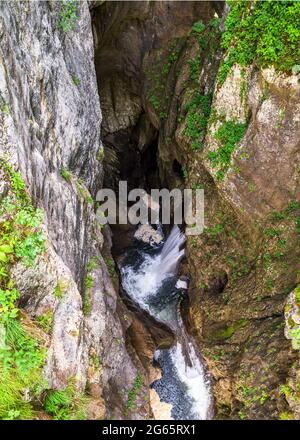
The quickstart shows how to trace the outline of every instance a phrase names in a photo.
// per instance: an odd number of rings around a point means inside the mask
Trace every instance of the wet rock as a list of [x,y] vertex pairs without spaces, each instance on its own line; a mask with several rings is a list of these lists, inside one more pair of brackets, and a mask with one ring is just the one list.
[[146,224],[139,226],[139,227],[135,233],[134,236],[135,239],[142,241],[147,244],[154,245],[158,245],[163,241],[163,237],[161,233],[157,230],[156,230],[151,226]]

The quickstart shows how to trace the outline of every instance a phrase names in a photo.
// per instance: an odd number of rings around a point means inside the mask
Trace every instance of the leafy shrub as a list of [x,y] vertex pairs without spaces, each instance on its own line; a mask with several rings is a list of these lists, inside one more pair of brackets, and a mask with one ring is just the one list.
[[196,35],[201,34],[205,29],[205,25],[201,20],[197,22],[195,22],[192,26],[192,33]]
[[217,131],[214,136],[220,145],[216,150],[208,153],[208,157],[213,167],[217,167],[219,168],[216,174],[217,180],[223,180],[226,172],[230,166],[232,154],[238,142],[242,139],[246,132],[247,124],[243,123],[237,123],[233,121],[227,121],[222,123],[222,124]]
[[18,314],[18,310],[15,306],[15,302],[19,297],[19,292],[14,288],[10,289],[8,289],[4,290],[0,289],[0,311],[1,321],[2,323],[7,321],[10,319],[16,318]]
[[211,95],[203,95],[196,93],[193,98],[191,102],[186,106],[187,111],[186,120],[186,127],[184,131],[185,135],[190,137],[192,141],[192,150],[199,150],[202,146],[203,142],[206,132],[208,121],[210,115]]
[[218,80],[221,84],[224,82],[234,63],[244,66],[250,65],[254,60],[259,66],[266,67],[273,64],[279,71],[291,72],[294,66],[300,64],[300,48],[299,44],[300,32],[300,2],[286,1],[277,2],[268,0],[264,1],[239,1],[228,1],[230,6],[230,10],[225,23],[225,28],[222,38],[222,47],[227,51],[225,59],[220,68],[218,76]]
[[77,13],[77,4],[76,0],[63,0],[62,2],[61,9],[59,14],[60,16],[59,27],[65,32],[67,32],[75,29],[75,26],[78,18]]

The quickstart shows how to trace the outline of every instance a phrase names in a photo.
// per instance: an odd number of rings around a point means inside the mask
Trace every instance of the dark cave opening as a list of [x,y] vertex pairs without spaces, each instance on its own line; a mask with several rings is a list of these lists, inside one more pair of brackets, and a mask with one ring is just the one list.
[[103,132],[103,141],[105,154],[104,159],[104,186],[118,191],[118,183],[120,180],[128,182],[128,191],[136,188],[140,188],[149,191],[153,188],[160,188],[159,172],[157,159],[158,153],[158,131],[153,128],[151,137],[143,144],[141,142],[141,129],[139,121],[136,126],[119,130],[113,133],[107,133]]

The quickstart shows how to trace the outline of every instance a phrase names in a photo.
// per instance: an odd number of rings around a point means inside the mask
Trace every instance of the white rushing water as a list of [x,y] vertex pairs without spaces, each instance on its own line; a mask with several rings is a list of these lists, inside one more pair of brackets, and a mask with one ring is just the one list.
[[[192,404],[189,411],[192,419],[204,420],[209,418],[209,412],[211,404],[211,396],[209,390],[209,383],[205,377],[205,371],[200,361],[195,352],[194,346],[190,343],[188,345],[188,354],[191,362],[191,366],[188,365],[185,357],[183,354],[183,348],[181,343],[177,342],[175,346],[169,349],[170,358],[175,368],[178,377],[182,384],[186,386],[186,392],[189,397]],[[161,350],[157,350],[155,358],[159,361],[161,353]]]
[[178,266],[184,254],[183,246],[186,238],[175,225],[164,245],[159,249],[153,252],[143,248],[139,249],[121,268],[122,284],[128,295],[142,308],[147,311],[158,320],[168,325],[177,334],[177,343],[169,349],[157,350],[154,356],[161,366],[163,371],[163,377],[154,383],[153,387],[158,393],[162,401],[172,404],[172,419],[209,419],[212,402],[209,384],[204,368],[193,344],[190,337],[186,333],[181,318],[178,314],[178,301],[186,285],[177,281],[176,277]]

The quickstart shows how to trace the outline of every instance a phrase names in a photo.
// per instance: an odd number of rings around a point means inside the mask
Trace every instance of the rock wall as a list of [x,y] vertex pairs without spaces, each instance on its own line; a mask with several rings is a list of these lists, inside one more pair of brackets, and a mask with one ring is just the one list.
[[[188,238],[187,263],[183,269],[192,279],[188,305],[188,326],[198,341],[211,372],[216,405],[216,418],[269,419],[298,417],[295,401],[298,365],[298,354],[285,336],[284,308],[289,294],[299,282],[298,266],[299,252],[298,240],[299,196],[299,82],[296,73],[281,73],[272,66],[261,68],[256,61],[244,67],[234,64],[228,68],[228,75],[222,82],[217,79],[221,60],[223,73],[227,58],[221,47],[220,39],[228,9],[219,4],[200,2],[181,4],[123,2],[116,5],[109,3],[95,10],[93,18],[96,47],[96,65],[99,78],[104,79],[100,88],[106,122],[103,138],[108,154],[106,167],[120,173],[120,157],[126,158],[128,143],[136,155],[136,163],[141,160],[141,152],[157,145],[156,156],[160,186],[203,188],[205,192],[205,231],[201,236]],[[286,324],[297,330],[298,317],[293,314],[294,323]]]
[[[160,120],[159,154],[163,162],[161,166],[170,186],[174,186],[174,160],[181,175],[181,186],[205,189],[205,232],[197,237],[188,237],[186,273],[192,277],[188,310],[190,331],[197,337],[212,376],[217,418],[261,419],[298,417],[296,385],[298,366],[298,355],[284,336],[285,319],[283,313],[288,294],[299,282],[298,266],[299,252],[298,220],[299,216],[299,175],[297,169],[299,153],[299,83],[297,75],[276,72],[273,67],[260,69],[255,64],[244,69],[235,64],[222,85],[216,79],[221,52],[218,33],[223,21],[216,25],[212,20],[208,26],[193,27],[184,52],[179,55],[172,94],[163,116],[156,113]],[[169,71],[167,83],[171,82]]]
[[[189,267],[194,276],[190,310],[191,327],[195,329],[204,348],[204,353],[213,376],[218,413],[220,417],[255,418],[277,418],[286,413],[287,405],[280,388],[289,376],[289,370],[297,360],[297,355],[284,336],[284,319],[283,312],[287,294],[299,282],[297,273],[299,253],[297,225],[299,180],[295,166],[299,152],[297,106],[299,88],[296,77],[276,74],[273,69],[258,70],[251,67],[247,72],[247,91],[243,100],[240,93],[243,80],[239,67],[235,66],[223,85],[215,90],[212,105],[214,114],[209,123],[203,150],[191,164],[189,180],[203,185],[206,197],[206,230],[201,237],[189,240]],[[218,179],[217,171],[209,159],[209,153],[218,147],[217,132],[226,120],[245,125],[245,132],[233,155],[231,164],[223,180]],[[261,100],[266,87],[269,91],[268,96]]]
[[64,389],[73,378],[81,391],[87,390],[95,409],[88,417],[96,418],[113,415],[119,418],[146,417],[149,411],[143,398],[135,411],[127,413],[127,393],[132,387],[137,374],[138,359],[133,363],[125,347],[126,330],[130,323],[123,305],[118,303],[116,290],[112,282],[114,271],[110,259],[101,256],[103,237],[95,219],[93,199],[103,180],[102,153],[103,149],[100,138],[101,113],[95,73],[91,20],[87,2],[75,2],[73,16],[63,9],[66,5],[56,1],[24,2],[3,2],[0,7],[0,22],[1,54],[0,61],[1,131],[0,156],[20,171],[34,204],[43,210],[43,231],[46,238],[46,251],[38,256],[33,267],[26,267],[18,260],[12,269],[11,276],[21,296],[19,302],[22,311],[30,318],[33,326],[45,316],[50,316],[53,322],[47,338],[47,356],[45,375],[50,389]]

